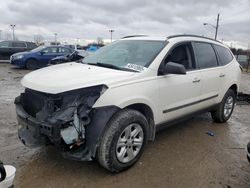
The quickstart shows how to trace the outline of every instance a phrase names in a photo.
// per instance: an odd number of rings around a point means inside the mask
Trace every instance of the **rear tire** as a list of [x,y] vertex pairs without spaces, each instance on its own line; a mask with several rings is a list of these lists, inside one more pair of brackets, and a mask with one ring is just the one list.
[[31,59],[27,60],[26,64],[26,68],[29,70],[34,70],[39,68],[38,63],[38,61],[34,59]]
[[114,115],[107,125],[107,127],[104,132],[101,142],[98,148],[97,155],[97,159],[100,165],[112,172],[119,172],[127,169],[136,163],[142,154],[148,139],[148,123],[145,117],[139,112],[135,110],[125,109]]
[[214,121],[219,123],[223,123],[227,121],[230,118],[234,108],[236,99],[236,95],[234,91],[231,89],[229,89],[226,93],[221,102],[218,106],[216,110],[211,112],[211,115]]

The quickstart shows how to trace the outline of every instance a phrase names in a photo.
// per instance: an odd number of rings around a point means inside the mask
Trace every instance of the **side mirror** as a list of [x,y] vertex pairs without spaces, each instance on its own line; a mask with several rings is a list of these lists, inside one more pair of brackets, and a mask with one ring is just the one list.
[[46,53],[43,51],[41,51],[40,54],[43,55]]
[[164,74],[186,74],[186,70],[184,66],[180,64],[172,62],[169,62],[165,64],[164,70]]

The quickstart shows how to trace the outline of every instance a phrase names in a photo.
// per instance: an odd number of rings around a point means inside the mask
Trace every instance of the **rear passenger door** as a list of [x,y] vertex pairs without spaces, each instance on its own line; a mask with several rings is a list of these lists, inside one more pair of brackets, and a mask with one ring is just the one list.
[[220,91],[224,84],[224,77],[225,75],[223,67],[219,66],[218,60],[216,54],[214,47],[209,43],[201,42],[193,42],[193,43],[195,54],[196,61],[201,74],[201,98],[202,104],[201,102],[201,107],[204,108],[211,106],[217,103],[218,103],[218,97],[220,93]]
[[25,42],[13,41],[12,43],[12,47],[13,53],[15,53],[22,52],[27,50],[27,46]]

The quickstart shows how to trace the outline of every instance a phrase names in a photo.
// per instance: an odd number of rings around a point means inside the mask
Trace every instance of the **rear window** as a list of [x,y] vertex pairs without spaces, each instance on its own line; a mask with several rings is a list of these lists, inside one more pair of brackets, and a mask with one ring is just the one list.
[[23,42],[13,42],[13,47],[24,48],[26,47],[26,44]]
[[196,42],[194,43],[195,49],[196,57],[198,61],[199,68],[203,69],[204,68],[209,68],[218,66],[216,55],[214,50],[211,44],[198,42]]
[[36,44],[31,42],[27,42],[26,45],[27,43],[27,47],[33,49],[37,47],[37,45]]
[[233,58],[232,54],[230,52],[227,48],[217,45],[214,45],[215,48],[218,54],[220,60],[220,64],[223,65],[225,65],[231,62]]

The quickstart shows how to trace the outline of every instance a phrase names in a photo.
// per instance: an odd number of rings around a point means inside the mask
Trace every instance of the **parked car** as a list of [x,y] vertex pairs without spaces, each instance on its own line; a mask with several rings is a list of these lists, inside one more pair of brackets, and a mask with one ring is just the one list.
[[0,60],[9,60],[11,55],[15,53],[27,51],[31,50],[37,47],[37,45],[36,44],[32,42],[20,41],[1,41],[0,44]]
[[32,70],[47,66],[50,60],[56,57],[73,53],[74,50],[71,49],[63,46],[40,46],[28,52],[23,52],[17,53],[12,55],[10,59],[10,64],[13,65],[23,68],[26,68]]
[[250,162],[250,141],[247,146],[247,157],[249,164]]
[[208,38],[190,35],[178,35],[167,37],[128,37],[114,42],[85,57],[82,64],[78,63],[67,63],[53,66],[27,74],[21,81],[26,90],[15,99],[16,110],[19,123],[21,127],[18,132],[19,138],[26,146],[33,147],[52,143],[61,149],[63,156],[81,161],[89,161],[95,159],[105,168],[113,172],[119,172],[132,166],[140,157],[148,141],[154,140],[156,132],[163,126],[167,126],[203,112],[211,112],[212,118],[219,123],[224,123],[229,119],[233,111],[240,81],[241,71],[240,66],[229,49],[221,43]]
[[64,63],[69,62],[75,61],[76,62],[81,62],[84,57],[88,55],[88,52],[84,51],[78,52],[79,51],[74,51],[73,53],[62,56],[59,56],[54,58],[50,60],[49,64],[52,65]]

